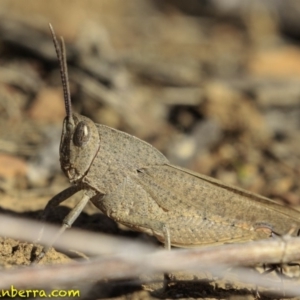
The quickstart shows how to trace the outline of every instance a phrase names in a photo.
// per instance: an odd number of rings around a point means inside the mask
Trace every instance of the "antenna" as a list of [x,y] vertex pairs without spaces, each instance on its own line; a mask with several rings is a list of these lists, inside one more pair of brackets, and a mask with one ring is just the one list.
[[50,30],[51,32],[54,45],[56,51],[57,57],[59,61],[61,78],[63,89],[65,106],[66,114],[68,118],[71,123],[74,123],[72,116],[72,109],[70,92],[69,83],[68,72],[66,58],[65,44],[63,39],[61,36],[61,44],[60,46],[58,42],[53,28],[51,24],[49,23]]

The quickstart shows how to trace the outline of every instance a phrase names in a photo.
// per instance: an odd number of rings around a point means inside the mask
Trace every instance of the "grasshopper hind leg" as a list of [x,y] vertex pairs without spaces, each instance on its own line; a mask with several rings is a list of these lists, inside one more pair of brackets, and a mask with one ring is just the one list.
[[[288,280],[292,280],[293,277],[289,275],[291,275],[291,270],[284,270],[286,266],[290,269],[289,267],[298,267],[299,272],[300,270],[300,263],[296,262],[291,262],[287,263],[279,263],[267,264],[263,264],[263,270],[264,268],[263,274],[265,275],[269,274],[273,272],[280,278],[282,287],[282,296],[286,298],[286,292],[284,289],[284,279]],[[293,235],[293,234],[296,230],[296,229],[293,225],[290,229],[285,235]],[[275,232],[272,232],[272,238],[280,238],[283,236]],[[297,232],[296,236],[300,236],[300,227],[297,231]],[[259,295],[258,288],[257,286],[256,290],[256,294]]]

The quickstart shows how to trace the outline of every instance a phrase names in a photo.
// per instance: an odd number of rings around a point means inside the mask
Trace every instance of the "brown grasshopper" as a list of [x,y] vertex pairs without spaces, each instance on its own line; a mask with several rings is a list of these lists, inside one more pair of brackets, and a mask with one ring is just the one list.
[[[64,43],[62,38],[60,46],[51,25],[50,26],[57,55],[60,64],[61,76],[64,93],[66,116],[64,120],[60,148],[60,161],[62,170],[72,185],[55,196],[49,201],[45,209],[44,219],[50,210],[82,189],[83,197],[65,218],[61,232],[70,227],[86,205],[89,200],[110,218],[135,230],[153,235],[169,249],[171,245],[179,247],[195,247],[203,245],[238,242],[267,238],[274,234],[282,235],[290,231],[292,226],[300,227],[300,212],[288,207],[282,206],[267,198],[221,182],[212,178],[171,164],[165,156],[149,144],[131,135],[103,125],[95,123],[88,118],[72,112]],[[40,259],[47,250],[47,247],[40,255]]]

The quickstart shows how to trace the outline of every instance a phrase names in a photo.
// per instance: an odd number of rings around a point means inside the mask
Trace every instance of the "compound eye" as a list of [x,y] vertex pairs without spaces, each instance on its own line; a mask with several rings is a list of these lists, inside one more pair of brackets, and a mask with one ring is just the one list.
[[90,136],[90,131],[88,125],[83,121],[82,121],[77,124],[73,137],[73,141],[75,145],[76,146],[81,147],[85,145],[89,140]]

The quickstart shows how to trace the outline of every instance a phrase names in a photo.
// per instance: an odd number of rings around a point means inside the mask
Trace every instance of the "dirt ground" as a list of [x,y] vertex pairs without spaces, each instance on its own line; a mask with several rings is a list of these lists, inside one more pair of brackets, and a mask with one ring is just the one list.
[[[34,0],[23,2],[11,0],[0,2],[0,213],[38,219],[48,200],[70,184],[60,170],[58,153],[62,123],[65,113],[57,61],[48,27],[50,21],[59,35],[63,35],[66,42],[73,109],[99,123],[130,133],[150,143],[167,156],[172,163],[219,179],[225,182],[274,199],[281,203],[299,208],[300,204],[299,172],[300,168],[300,29],[300,6],[297,1],[285,0],[273,2],[249,1],[168,1],[152,0],[54,1],[50,3]],[[231,284],[203,279],[198,281],[173,284],[161,298],[242,299],[255,299],[255,290],[236,283]],[[85,299],[150,299],[158,297],[132,280],[94,283],[85,294]],[[148,239],[145,235],[130,231],[111,220],[90,204],[73,225],[78,228],[141,240]],[[33,257],[33,244],[0,236],[0,266],[5,269],[29,264]],[[59,224],[81,195],[73,197],[55,210],[48,221]],[[74,260],[75,256],[60,253],[52,249],[44,260],[48,263],[61,263]]]

